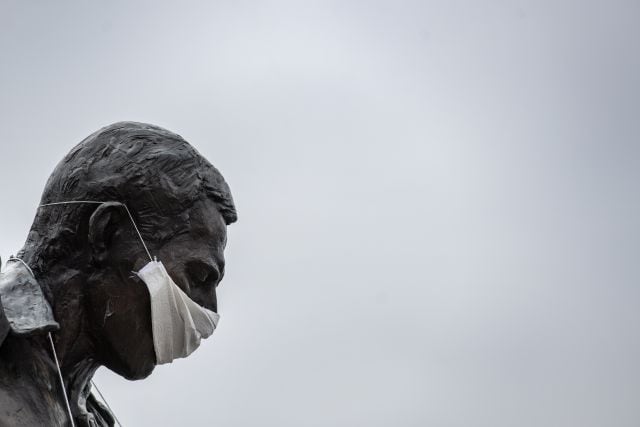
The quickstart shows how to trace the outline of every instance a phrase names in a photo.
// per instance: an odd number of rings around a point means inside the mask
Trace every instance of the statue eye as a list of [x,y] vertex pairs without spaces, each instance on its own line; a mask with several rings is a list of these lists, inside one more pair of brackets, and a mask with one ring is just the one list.
[[189,263],[188,268],[189,275],[191,280],[195,286],[216,286],[219,280],[220,275],[216,267],[210,264],[200,261],[196,261]]

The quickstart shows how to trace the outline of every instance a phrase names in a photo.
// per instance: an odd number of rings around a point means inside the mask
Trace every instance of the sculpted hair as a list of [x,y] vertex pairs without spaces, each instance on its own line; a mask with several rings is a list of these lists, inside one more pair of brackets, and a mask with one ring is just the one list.
[[[98,130],[78,144],[57,166],[46,184],[40,204],[79,200],[96,201],[118,201],[128,206],[143,234],[151,235],[156,239],[166,239],[179,232],[189,221],[187,210],[197,201],[207,198],[215,202],[227,225],[237,221],[236,209],[228,185],[218,170],[213,166],[180,136],[157,126],[132,122],[119,122]],[[88,219],[97,206],[88,204],[39,208],[28,240],[48,240],[49,249],[60,255],[70,243],[69,239],[76,240],[86,226]],[[173,221],[167,221],[168,217],[173,217]],[[180,221],[174,220],[177,214]]]

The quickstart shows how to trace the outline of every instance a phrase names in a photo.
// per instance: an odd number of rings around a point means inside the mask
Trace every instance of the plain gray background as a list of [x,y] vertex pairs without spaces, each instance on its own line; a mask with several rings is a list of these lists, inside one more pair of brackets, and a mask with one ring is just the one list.
[[2,205],[0,212],[0,253],[4,259],[22,246],[47,176],[67,151],[95,129],[119,120],[151,122],[181,134],[222,171],[233,190],[241,220],[230,228],[227,275],[220,290],[221,328],[191,357],[157,369],[149,379],[131,384],[102,368],[96,379],[124,425],[129,426],[580,426],[640,426],[640,262],[640,200],[638,190],[640,155],[640,3],[636,1],[241,1],[171,2],[1,1],[0,6],[0,124]]

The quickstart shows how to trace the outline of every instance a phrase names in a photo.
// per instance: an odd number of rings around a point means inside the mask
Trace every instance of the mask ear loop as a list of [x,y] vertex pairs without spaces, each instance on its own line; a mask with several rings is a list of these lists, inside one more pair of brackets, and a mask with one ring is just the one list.
[[[74,421],[70,406],[69,400],[64,383],[62,374],[51,333],[49,331],[48,336],[50,342],[58,372],[67,409],[72,427],[76,427]],[[125,209],[141,242],[150,261],[154,261],[140,232],[127,205],[119,202],[112,202],[115,203],[120,203]],[[39,208],[51,206],[71,204],[98,204],[100,205],[111,202],[89,201],[66,201],[62,202],[57,202],[39,205]],[[118,425],[122,427],[122,425],[92,378],[91,383],[101,397],[113,416]],[[29,266],[22,260],[13,256],[12,258],[21,262],[25,265],[35,279],[35,277]]]
[[72,427],[75,427],[75,424],[70,406],[69,398],[67,394],[61,370],[52,336],[51,331],[48,334],[48,339],[50,343],[54,358],[56,364],[61,385],[65,401],[66,406],[71,424]]
[[127,212],[127,213],[142,244],[151,262],[152,261],[154,260],[151,255],[137,226],[135,222],[131,213],[126,204],[122,204]]

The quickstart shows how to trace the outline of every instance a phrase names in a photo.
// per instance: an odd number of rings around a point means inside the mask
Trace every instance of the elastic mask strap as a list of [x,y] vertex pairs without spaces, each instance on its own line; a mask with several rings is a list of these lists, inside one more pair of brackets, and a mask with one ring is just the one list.
[[93,380],[91,380],[92,387],[94,387],[104,403],[105,403],[111,414],[114,418],[118,426],[122,427],[122,425],[115,413],[111,408],[109,404],[105,398],[102,393]]
[[69,400],[63,378],[60,366],[52,337],[51,333],[49,331],[48,338],[50,343],[54,358],[57,368],[61,386],[63,393],[65,402],[71,423],[72,427],[75,427],[73,416],[71,410]]
[[26,262],[25,262],[20,258],[16,257],[12,255],[13,256],[10,256],[8,261],[18,261],[24,265],[34,279],[35,279],[35,276],[32,270]]
[[114,201],[110,202],[90,201],[64,201],[62,202],[57,202],[45,204],[40,205],[39,207],[44,207],[60,205],[73,204],[95,204],[114,203],[118,203],[124,207],[141,242],[151,262],[154,260],[149,251],[135,222],[131,213],[126,204]]

